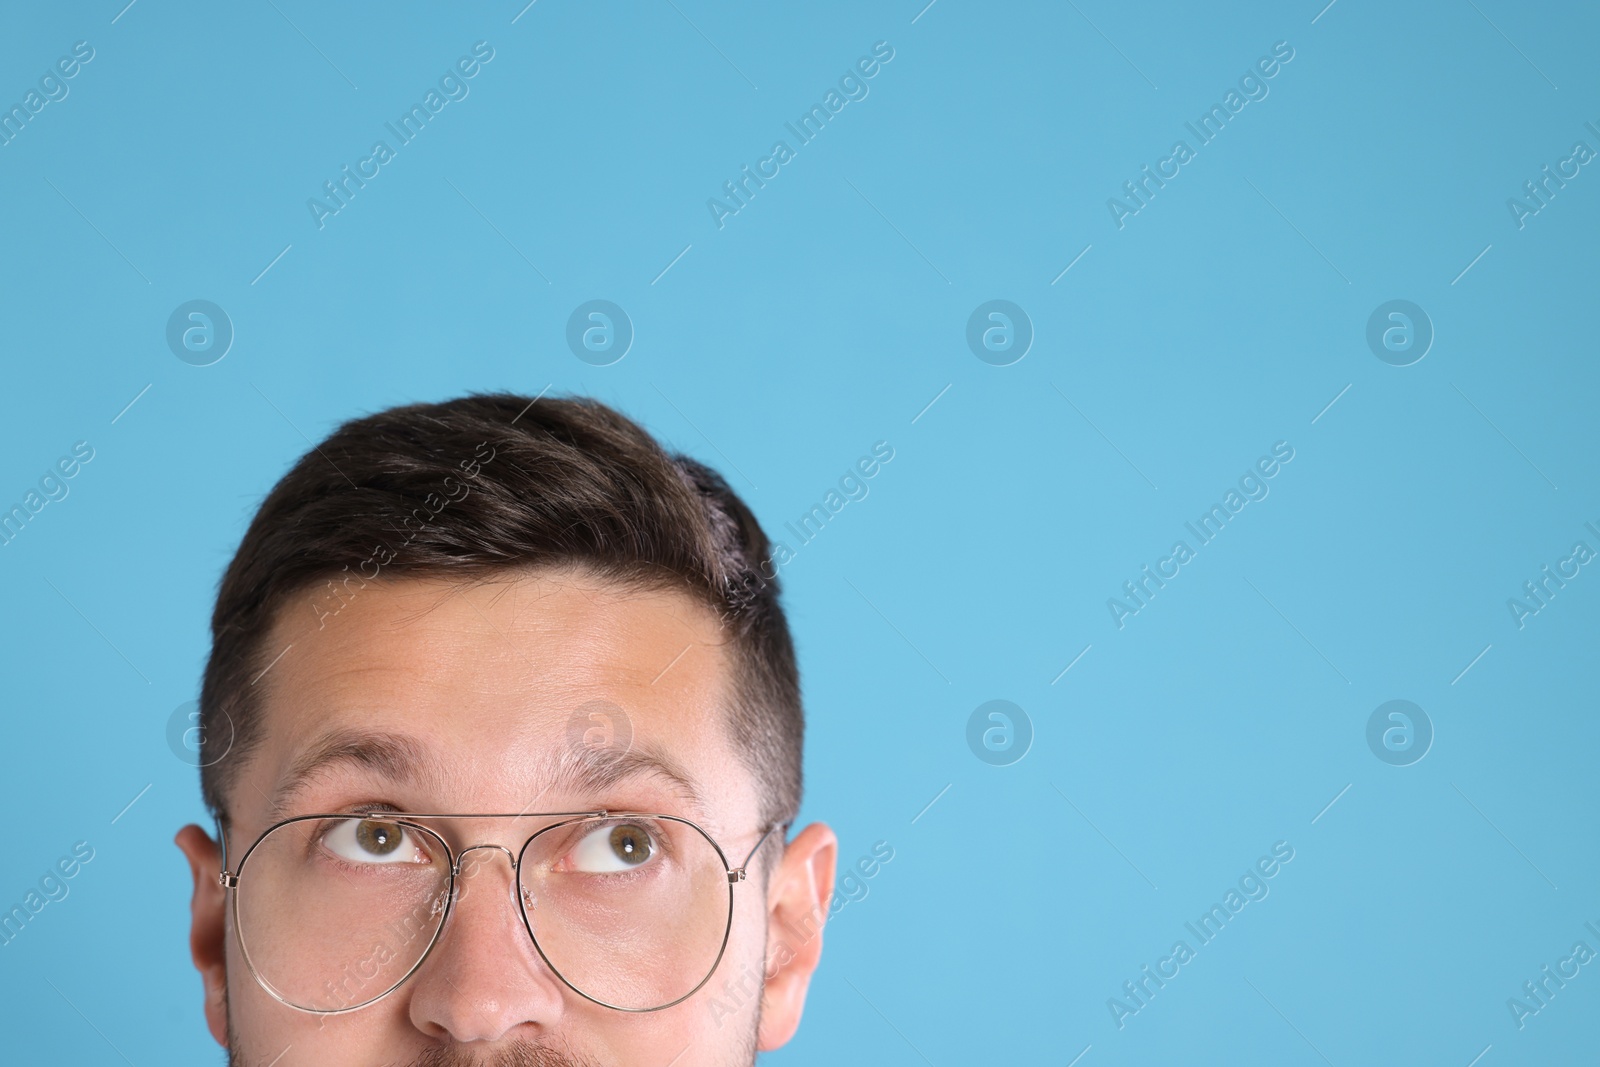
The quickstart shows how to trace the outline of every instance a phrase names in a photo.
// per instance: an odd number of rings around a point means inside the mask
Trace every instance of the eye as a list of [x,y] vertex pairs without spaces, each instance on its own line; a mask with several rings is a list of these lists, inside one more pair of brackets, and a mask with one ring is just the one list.
[[617,873],[638,868],[656,854],[657,844],[645,827],[634,822],[598,827],[584,836],[573,849],[570,861],[572,869],[585,873],[600,874]]
[[368,818],[343,820],[334,824],[324,835],[323,844],[338,857],[355,863],[368,864],[431,863],[431,857],[413,832],[396,822]]

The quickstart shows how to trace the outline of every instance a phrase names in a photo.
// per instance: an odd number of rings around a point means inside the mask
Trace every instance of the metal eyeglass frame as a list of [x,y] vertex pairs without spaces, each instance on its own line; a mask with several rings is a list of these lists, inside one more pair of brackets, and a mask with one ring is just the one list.
[[[734,886],[746,880],[748,865],[773,832],[786,832],[789,823],[768,824],[740,866],[731,868],[720,844],[703,828],[687,818],[657,812],[600,810],[596,811],[492,814],[470,813],[418,813],[379,810],[367,811],[314,813],[286,818],[269,826],[244,853],[233,871],[227,869],[227,837],[219,821],[218,830],[223,867],[217,878],[219,885],[230,892],[234,931],[248,969],[259,986],[276,1000],[298,1011],[321,1016],[346,1014],[365,1008],[387,997],[417,973],[443,935],[455,900],[457,880],[464,856],[478,849],[499,849],[512,860],[512,887],[522,921],[537,952],[547,967],[574,993],[600,1006],[629,1013],[643,1014],[664,1010],[685,1001],[706,985],[715,973],[727,948],[734,910]],[[379,820],[416,830],[439,842],[450,862],[444,909],[427,947],[412,967],[383,993],[354,1006],[329,1009],[306,1008],[288,1001],[257,971],[246,945],[240,920],[237,888],[251,854],[271,833],[285,826],[304,821],[365,818]],[[712,846],[725,869],[728,887],[728,916],[718,953],[706,975],[688,992],[665,1004],[648,1008],[629,1008],[605,1002],[575,986],[547,956],[533,929],[521,888],[520,873],[521,860],[536,839],[547,832],[577,823],[616,818],[647,818],[679,823],[695,830]],[[533,832],[515,853],[501,845],[488,843],[471,844],[456,852],[437,830],[407,821],[414,819],[518,819],[523,818],[551,818],[560,820]]]

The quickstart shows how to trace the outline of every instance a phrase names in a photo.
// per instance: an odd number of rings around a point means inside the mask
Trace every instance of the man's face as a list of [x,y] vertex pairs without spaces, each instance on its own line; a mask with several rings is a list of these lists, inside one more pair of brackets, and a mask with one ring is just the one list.
[[[715,615],[681,592],[630,592],[578,571],[546,571],[504,575],[480,585],[415,578],[368,585],[329,619],[288,602],[267,640],[268,657],[288,649],[259,680],[262,739],[235,770],[228,797],[230,868],[270,825],[287,816],[378,808],[421,813],[640,811],[682,816],[703,827],[737,866],[762,835],[759,785],[729,740],[730,651]],[[205,832],[191,825],[178,834],[196,879],[191,950],[206,982],[208,1021],[239,1067],[353,1065],[527,1067],[750,1065],[758,1048],[777,1048],[793,1033],[820,950],[819,925],[831,894],[835,843],[826,827],[811,826],[787,846],[776,832],[752,861],[750,879],[735,886],[728,947],[711,982],[684,1002],[657,1012],[628,1013],[601,1006],[574,993],[540,958],[517,911],[511,858],[498,848],[475,850],[463,865],[444,931],[416,974],[385,998],[349,1014],[313,1015],[288,1007],[260,988],[242,959],[226,892],[217,887],[218,853]],[[455,848],[487,843],[515,852],[548,819],[464,819],[448,824]],[[595,700],[622,709],[627,760],[618,761],[616,736],[584,736]]]

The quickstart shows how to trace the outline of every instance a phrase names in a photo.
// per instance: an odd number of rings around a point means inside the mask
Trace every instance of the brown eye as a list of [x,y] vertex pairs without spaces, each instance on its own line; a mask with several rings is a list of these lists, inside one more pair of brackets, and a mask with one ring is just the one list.
[[352,817],[330,821],[321,837],[322,846],[339,858],[354,864],[368,865],[427,864],[435,861],[424,834],[397,821],[374,818]]
[[594,875],[619,874],[638,868],[650,861],[656,856],[658,848],[656,839],[646,825],[638,823],[621,823],[608,826],[600,826],[588,831],[573,847],[566,862],[569,870]]
[[365,851],[373,856],[386,856],[398,848],[403,838],[403,832],[398,824],[373,820],[360,820],[355,831],[356,843]]
[[610,831],[609,842],[612,851],[619,861],[630,866],[636,866],[649,858],[653,852],[653,843],[643,828],[632,825],[618,825]]

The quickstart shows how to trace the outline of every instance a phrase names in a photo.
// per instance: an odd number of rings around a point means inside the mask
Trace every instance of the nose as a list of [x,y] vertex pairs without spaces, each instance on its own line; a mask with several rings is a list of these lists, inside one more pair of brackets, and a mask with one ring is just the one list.
[[563,1008],[563,987],[534,948],[516,902],[515,856],[500,845],[473,845],[457,856],[454,898],[441,937],[411,981],[409,1013],[415,1027],[434,1038],[448,1037],[458,1042],[490,1042],[510,1038],[528,1038],[555,1025]]
[[485,857],[476,857],[468,858],[472,852],[485,851],[492,853],[496,851],[504,854],[514,870],[516,861],[512,852],[508,848],[496,844],[486,843],[467,847],[458,854],[456,861],[456,869],[457,881],[459,885],[467,869],[474,866],[482,866],[486,861]]

